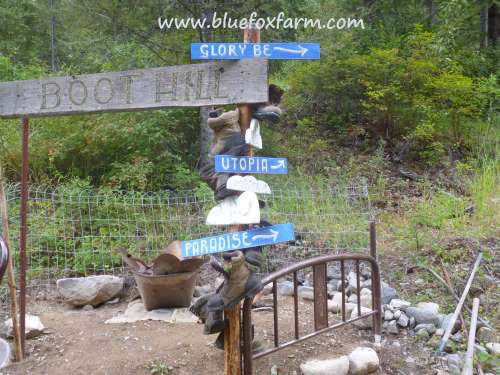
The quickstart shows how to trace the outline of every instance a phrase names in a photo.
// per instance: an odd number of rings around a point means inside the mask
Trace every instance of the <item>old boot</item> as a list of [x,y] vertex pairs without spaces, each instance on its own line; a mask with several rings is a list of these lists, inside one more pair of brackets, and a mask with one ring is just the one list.
[[214,132],[214,137],[212,145],[209,154],[210,158],[220,153],[224,148],[226,143],[233,135],[241,133],[239,122],[239,110],[235,108],[235,110],[223,113],[219,116],[215,118],[209,118],[207,122],[209,126]]
[[208,314],[207,318],[205,322],[204,331],[203,333],[207,335],[222,332],[224,331],[226,324],[225,320],[223,318],[223,312],[221,311],[217,311],[215,312],[208,312]]
[[256,271],[261,267],[262,263],[262,248],[260,247],[256,247],[252,248],[249,248],[245,250],[244,249],[245,259],[248,264],[249,268],[254,267],[253,271]]
[[279,122],[282,113],[280,108],[276,106],[268,105],[266,106],[262,106],[257,108],[251,116],[260,121],[267,121],[274,124]]
[[221,311],[232,307],[245,298],[252,298],[259,292],[262,290],[262,284],[255,274],[248,267],[244,255],[241,251],[236,251],[232,253],[227,253],[224,255],[235,255],[231,257],[231,267],[229,273],[229,279],[225,281],[221,290],[215,297],[210,299],[207,304],[208,311]]
[[210,297],[215,295],[213,294],[208,294],[200,297],[190,306],[189,311],[199,318],[203,323],[205,323],[207,319],[208,315],[207,307],[207,303]]

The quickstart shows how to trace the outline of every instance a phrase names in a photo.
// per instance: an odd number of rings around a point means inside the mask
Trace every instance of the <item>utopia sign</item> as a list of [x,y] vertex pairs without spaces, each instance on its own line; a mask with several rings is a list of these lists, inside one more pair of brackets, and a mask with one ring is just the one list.
[[268,101],[267,65],[266,61],[237,61],[235,62],[217,62],[146,69],[75,76],[59,77],[37,80],[4,82],[0,83],[0,118],[20,117],[24,115],[37,116],[46,116],[89,113],[138,110],[168,107],[198,106],[264,102]]

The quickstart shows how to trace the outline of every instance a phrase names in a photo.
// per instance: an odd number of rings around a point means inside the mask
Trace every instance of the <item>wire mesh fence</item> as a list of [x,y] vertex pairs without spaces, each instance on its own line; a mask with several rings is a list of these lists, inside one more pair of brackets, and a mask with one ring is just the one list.
[[[124,274],[126,270],[118,250],[124,248],[134,255],[149,262],[172,241],[197,238],[227,232],[227,227],[205,226],[205,219],[210,209],[218,203],[213,200],[213,193],[207,190],[157,193],[119,192],[85,189],[65,186],[57,188],[31,187],[29,193],[28,241],[27,252],[27,279],[30,286],[46,285],[61,277],[82,276],[100,274]],[[273,224],[284,223],[294,223],[296,239],[293,243],[275,245],[266,249],[266,262],[263,272],[267,273],[297,260],[321,254],[345,251],[367,251],[369,244],[369,221],[373,219],[366,183],[315,189],[309,188],[271,187],[272,194],[258,196],[266,205],[261,211],[261,218]],[[7,190],[11,244],[16,269],[18,267],[20,190],[19,185],[8,185]]]

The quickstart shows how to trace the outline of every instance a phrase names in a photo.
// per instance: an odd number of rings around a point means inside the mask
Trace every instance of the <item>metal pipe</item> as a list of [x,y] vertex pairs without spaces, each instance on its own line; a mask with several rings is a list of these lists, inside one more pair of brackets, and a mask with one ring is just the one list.
[[252,319],[251,315],[252,303],[252,298],[246,298],[243,304],[243,355],[243,369],[245,375],[252,375],[253,370],[252,369]]
[[376,226],[375,221],[371,221],[370,224],[369,228],[370,232],[370,255],[375,259],[377,259],[377,255],[376,236]]
[[451,334],[451,332],[464,303],[473,281],[476,272],[479,266],[480,262],[482,258],[482,253],[479,253],[474,263],[467,282],[464,288],[464,290],[457,305],[455,310],[449,322],[449,324],[440,342],[440,344],[436,352],[436,354],[442,353],[447,342]]
[[276,279],[273,283],[273,306],[274,322],[273,327],[274,325],[274,343],[275,347],[279,347],[279,341],[278,320],[278,309],[277,288],[277,283]]
[[345,261],[341,260],[341,283],[342,303],[342,319],[345,323],[346,319],[346,318],[345,303],[346,305],[345,296],[345,267],[344,262]]
[[473,375],[473,362],[476,331],[477,324],[477,320],[479,308],[479,299],[474,297],[473,301],[473,305],[470,325],[468,339],[467,349],[465,361],[465,365],[462,374],[465,375]]
[[299,331],[298,310],[298,280],[297,273],[296,270],[293,274],[294,292],[294,324],[295,338],[298,339],[299,337]]
[[21,183],[21,196],[20,219],[21,223],[20,230],[20,302],[20,319],[21,348],[24,356],[25,351],[25,326],[26,304],[26,255],[28,228],[27,216],[28,214],[28,172],[29,164],[28,160],[29,156],[29,120],[27,116],[24,116],[22,120],[22,160]]

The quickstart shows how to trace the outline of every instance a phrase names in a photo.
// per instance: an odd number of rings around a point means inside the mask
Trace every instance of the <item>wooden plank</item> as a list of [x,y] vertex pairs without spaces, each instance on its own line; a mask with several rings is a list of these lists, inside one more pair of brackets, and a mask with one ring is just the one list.
[[207,63],[85,75],[49,78],[40,80],[0,82],[0,118],[20,117],[24,115],[37,116],[47,116],[92,113],[141,110],[158,108],[199,106],[265,102],[268,100],[267,61],[211,62]]
[[313,266],[314,297],[314,325],[316,331],[328,327],[328,307],[327,303],[328,301],[327,284],[326,282],[327,278],[327,274],[326,263]]
[[241,355],[240,350],[241,340],[241,336],[240,324],[241,326],[240,304],[238,303],[233,307],[224,311],[225,317],[228,321],[228,325],[224,333],[224,356],[225,368],[224,375],[241,375]]

